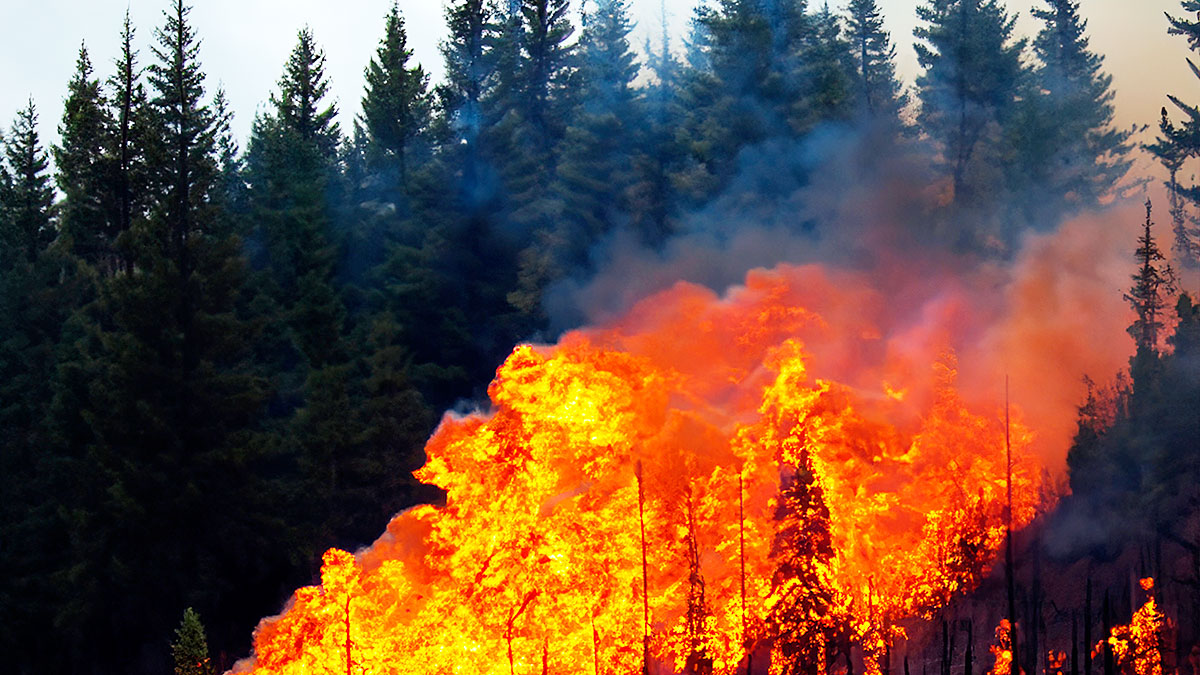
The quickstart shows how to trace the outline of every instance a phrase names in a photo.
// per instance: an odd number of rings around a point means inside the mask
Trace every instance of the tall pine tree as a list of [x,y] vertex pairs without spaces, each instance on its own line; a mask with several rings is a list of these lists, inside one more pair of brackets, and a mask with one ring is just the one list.
[[221,208],[217,139],[222,132],[222,115],[207,102],[198,57],[199,42],[189,20],[190,8],[179,0],[165,14],[164,26],[156,31],[155,62],[149,69],[154,95],[146,162],[152,199],[146,219],[134,218],[127,240],[128,272],[111,276],[102,285],[64,365],[76,373],[63,382],[87,382],[86,388],[72,390],[63,418],[81,420],[74,501],[70,507],[73,564],[65,571],[73,592],[61,603],[59,620],[76,669],[129,669],[135,661],[166,665],[167,626],[182,608],[191,604],[227,618],[227,626],[214,637],[219,644],[228,645],[278,598],[272,579],[278,579],[289,552],[271,544],[278,504],[263,476],[265,457],[256,435],[265,395],[264,383],[252,375],[248,362],[255,326],[242,316],[243,263],[233,227]]
[[857,113],[873,121],[880,121],[890,124],[899,124],[901,111],[908,102],[895,71],[896,50],[888,32],[884,28],[884,19],[875,0],[851,0],[846,11],[846,37],[850,43],[854,66],[853,77],[853,93]]
[[[1010,16],[998,0],[929,0],[916,11],[923,24],[913,32],[919,40],[915,46],[919,61],[925,72],[917,80],[921,105],[919,120],[923,129],[939,146],[945,171],[951,183],[953,204],[960,207],[979,207],[1003,192],[1003,162],[1005,154],[1005,133],[1014,116],[1024,72],[1020,57],[1025,43],[1013,39],[1014,17]],[[980,238],[977,233],[960,232],[959,243]]]
[[1018,158],[1010,182],[1016,188],[1034,192],[1028,202],[1040,206],[1031,215],[1037,220],[1046,219],[1045,227],[1052,226],[1056,210],[1072,211],[1098,205],[1113,193],[1117,183],[1129,168],[1127,139],[1130,133],[1115,129],[1111,77],[1102,71],[1103,59],[1089,48],[1085,22],[1079,15],[1079,4],[1072,0],[1044,0],[1046,7],[1033,9],[1033,16],[1045,24],[1032,43],[1039,62],[1033,76],[1033,85],[1021,105],[1025,111],[1022,122],[1014,131]]
[[114,224],[110,219],[115,215],[108,180],[110,174],[106,150],[112,122],[98,79],[93,78],[92,67],[86,48],[81,45],[75,74],[69,85],[63,118],[59,127],[61,145],[54,148],[58,184],[64,195],[61,207],[61,229],[70,238],[73,252],[93,265],[110,269],[114,266],[113,241]]
[[362,100],[362,112],[359,120],[367,139],[366,154],[368,165],[380,175],[385,194],[404,193],[407,189],[411,171],[419,165],[424,148],[422,138],[428,123],[431,107],[428,91],[428,78],[420,65],[408,65],[413,53],[407,44],[406,27],[396,2],[385,19],[385,32],[376,53],[365,71],[366,93]]

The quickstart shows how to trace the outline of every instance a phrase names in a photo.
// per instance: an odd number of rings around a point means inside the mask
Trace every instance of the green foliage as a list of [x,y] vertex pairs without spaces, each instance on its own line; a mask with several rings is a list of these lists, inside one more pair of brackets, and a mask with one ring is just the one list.
[[1079,17],[1078,3],[1071,0],[1044,0],[1046,7],[1033,9],[1033,16],[1044,23],[1032,44],[1038,63],[1020,106],[1020,123],[1010,134],[1017,154],[1009,180],[1013,189],[1032,194],[1026,202],[1035,207],[1029,216],[1036,222],[1054,223],[1058,214],[1048,208],[1070,211],[1099,206],[1104,199],[1111,196],[1130,166],[1128,141],[1130,133],[1114,129],[1112,78],[1103,71],[1103,59],[1089,48],[1085,21]]
[[1157,352],[1159,348],[1159,331],[1163,328],[1162,316],[1166,301],[1164,295],[1173,291],[1173,275],[1152,234],[1151,201],[1146,201],[1146,217],[1135,254],[1138,270],[1132,277],[1134,284],[1124,296],[1136,314],[1138,319],[1129,328],[1130,335],[1134,338],[1140,352]]
[[172,643],[172,651],[175,675],[213,675],[216,670],[210,659],[205,631],[197,613],[190,607],[185,610],[180,625],[176,630],[176,641]]
[[[1007,152],[1006,131],[1013,122],[1021,83],[1026,74],[1020,59],[1025,41],[1012,39],[1015,17],[1009,15],[998,0],[929,0],[917,9],[918,18],[924,23],[915,30],[917,57],[924,71],[917,81],[921,107],[918,119],[923,129],[939,146],[944,170],[952,182],[953,200],[956,205],[969,207],[986,204],[989,197],[1002,193],[1004,157]],[[963,233],[966,238],[979,237],[974,233]]]
[[115,214],[113,199],[107,184],[110,169],[105,151],[109,143],[108,134],[113,125],[98,79],[93,78],[92,67],[86,48],[80,47],[76,72],[69,85],[63,117],[58,129],[63,143],[53,149],[59,187],[65,195],[61,208],[61,231],[72,239],[72,245],[79,256],[93,265],[112,265],[114,224],[109,221]]
[[412,51],[408,48],[405,25],[396,2],[385,19],[385,32],[376,53],[365,71],[366,93],[362,100],[362,113],[359,119],[367,139],[366,152],[367,162],[377,171],[388,169],[385,190],[405,190],[410,171],[417,163],[419,150],[418,141],[428,121],[431,104],[427,90],[427,76],[420,65],[408,66]]
[[0,204],[3,208],[3,216],[0,222],[4,229],[0,233],[0,241],[3,245],[5,260],[10,263],[19,256],[31,264],[56,235],[54,224],[54,191],[48,170],[49,164],[47,155],[40,143],[37,131],[37,111],[31,99],[25,108],[18,112],[3,148],[6,162],[5,180],[0,183]]
[[854,99],[858,114],[898,124],[901,112],[907,103],[907,98],[896,75],[895,68],[896,50],[888,32],[884,30],[884,21],[875,0],[851,0],[846,11],[846,37],[849,42],[854,66],[852,71]]
[[[1186,217],[1184,202],[1200,203],[1200,186],[1179,183],[1179,172],[1187,160],[1200,156],[1200,109],[1168,93],[1168,99],[1186,117],[1177,125],[1168,116],[1167,108],[1163,106],[1159,125],[1160,137],[1146,148],[1157,157],[1169,174],[1167,185],[1170,192],[1173,229],[1172,249],[1181,267],[1192,269],[1200,268],[1200,229]],[[1200,50],[1200,22],[1167,15],[1170,26],[1167,33],[1185,36],[1192,51]],[[1200,4],[1192,0],[1184,0],[1181,7],[1188,12],[1200,12]],[[1193,62],[1188,58],[1189,69],[1200,79],[1200,73]]]

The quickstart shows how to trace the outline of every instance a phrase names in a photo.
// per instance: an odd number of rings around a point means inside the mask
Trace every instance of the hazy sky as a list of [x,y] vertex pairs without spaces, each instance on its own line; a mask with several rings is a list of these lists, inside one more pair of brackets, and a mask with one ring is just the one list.
[[[252,120],[276,83],[299,28],[308,23],[327,54],[329,72],[344,126],[357,111],[362,92],[362,72],[378,44],[391,0],[194,0],[192,19],[202,41],[201,58],[210,91],[223,84],[235,111],[234,130],[243,145]],[[162,11],[171,0],[0,0],[0,87],[0,126],[7,130],[16,111],[31,95],[39,110],[43,140],[55,141],[66,85],[71,76],[80,42],[85,41],[99,76],[111,75],[124,13],[128,6],[136,29],[142,65],[149,63],[153,29],[162,23]],[[1167,36],[1163,11],[1180,13],[1179,0],[1082,0],[1082,13],[1088,21],[1093,48],[1106,55],[1106,68],[1114,75],[1118,98],[1118,115],[1122,125],[1154,123],[1168,91],[1200,104],[1200,84],[1186,68],[1187,44],[1181,37]],[[437,46],[444,33],[442,0],[399,0],[416,57],[437,80],[442,70]],[[918,0],[879,0],[898,50],[902,76],[910,83],[917,71],[912,34]],[[633,11],[639,23],[637,42],[660,27],[660,0],[632,0]],[[664,0],[673,35],[680,36],[697,0]],[[1018,32],[1030,36],[1039,24],[1028,15],[1028,8],[1043,0],[1009,0],[1009,11],[1019,12]],[[846,2],[832,2],[836,9]]]

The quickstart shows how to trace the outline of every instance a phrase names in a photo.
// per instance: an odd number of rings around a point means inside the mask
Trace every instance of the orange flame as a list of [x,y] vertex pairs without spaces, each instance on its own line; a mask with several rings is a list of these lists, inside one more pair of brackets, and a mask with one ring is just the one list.
[[[240,667],[258,673],[430,673],[633,672],[649,659],[677,672],[735,673],[751,651],[770,656],[772,673],[808,664],[821,673],[839,644],[858,644],[869,673],[880,673],[880,661],[908,618],[925,617],[977,583],[1004,539],[1006,473],[1004,411],[993,395],[988,406],[969,406],[955,389],[959,370],[947,335],[960,314],[945,312],[946,329],[921,337],[872,322],[886,307],[867,285],[811,266],[752,273],[745,287],[724,298],[685,284],[648,300],[606,328],[571,333],[553,348],[519,346],[502,366],[488,392],[495,410],[487,415],[446,418],[427,446],[428,462],[416,476],[447,491],[445,506],[421,506],[396,517],[380,541],[356,557],[338,550],[326,553],[321,585],[298,590],[284,615],[264,622],[256,634],[254,659]],[[1012,424],[1014,523],[1020,527],[1034,518],[1042,473],[1029,453],[1034,434],[1019,422]]]
[[[1131,624],[1113,627],[1107,642],[1119,667],[1124,675],[1163,675],[1163,656],[1164,636],[1174,625],[1158,608],[1156,603],[1153,578],[1142,578],[1139,586],[1149,595],[1146,603],[1133,614]],[[1097,647],[1097,651],[1104,645],[1102,643]]]

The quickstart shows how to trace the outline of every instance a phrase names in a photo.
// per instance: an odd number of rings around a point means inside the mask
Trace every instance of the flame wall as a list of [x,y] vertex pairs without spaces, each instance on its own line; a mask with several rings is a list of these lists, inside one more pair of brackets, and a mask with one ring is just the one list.
[[416,475],[447,491],[445,507],[422,506],[395,517],[384,536],[356,557],[336,550],[326,554],[321,586],[300,589],[283,615],[263,622],[256,635],[255,657],[238,667],[260,673],[400,673],[631,672],[648,658],[670,670],[734,672],[751,648],[771,655],[773,672],[786,672],[787,663],[823,662],[842,643],[858,645],[872,670],[903,619],[924,616],[978,581],[1003,540],[1005,489],[1004,375],[1012,376],[1015,522],[1026,524],[1042,504],[1044,470],[1061,471],[1085,372],[1106,378],[1130,352],[1120,291],[1127,275],[1130,212],[1069,224],[1055,234],[1032,239],[1014,265],[963,269],[935,259],[892,260],[862,272],[806,265],[755,271],[723,295],[684,282],[644,300],[608,325],[571,332],[553,347],[518,346],[489,388],[490,413],[445,419],[427,446],[428,464]]

